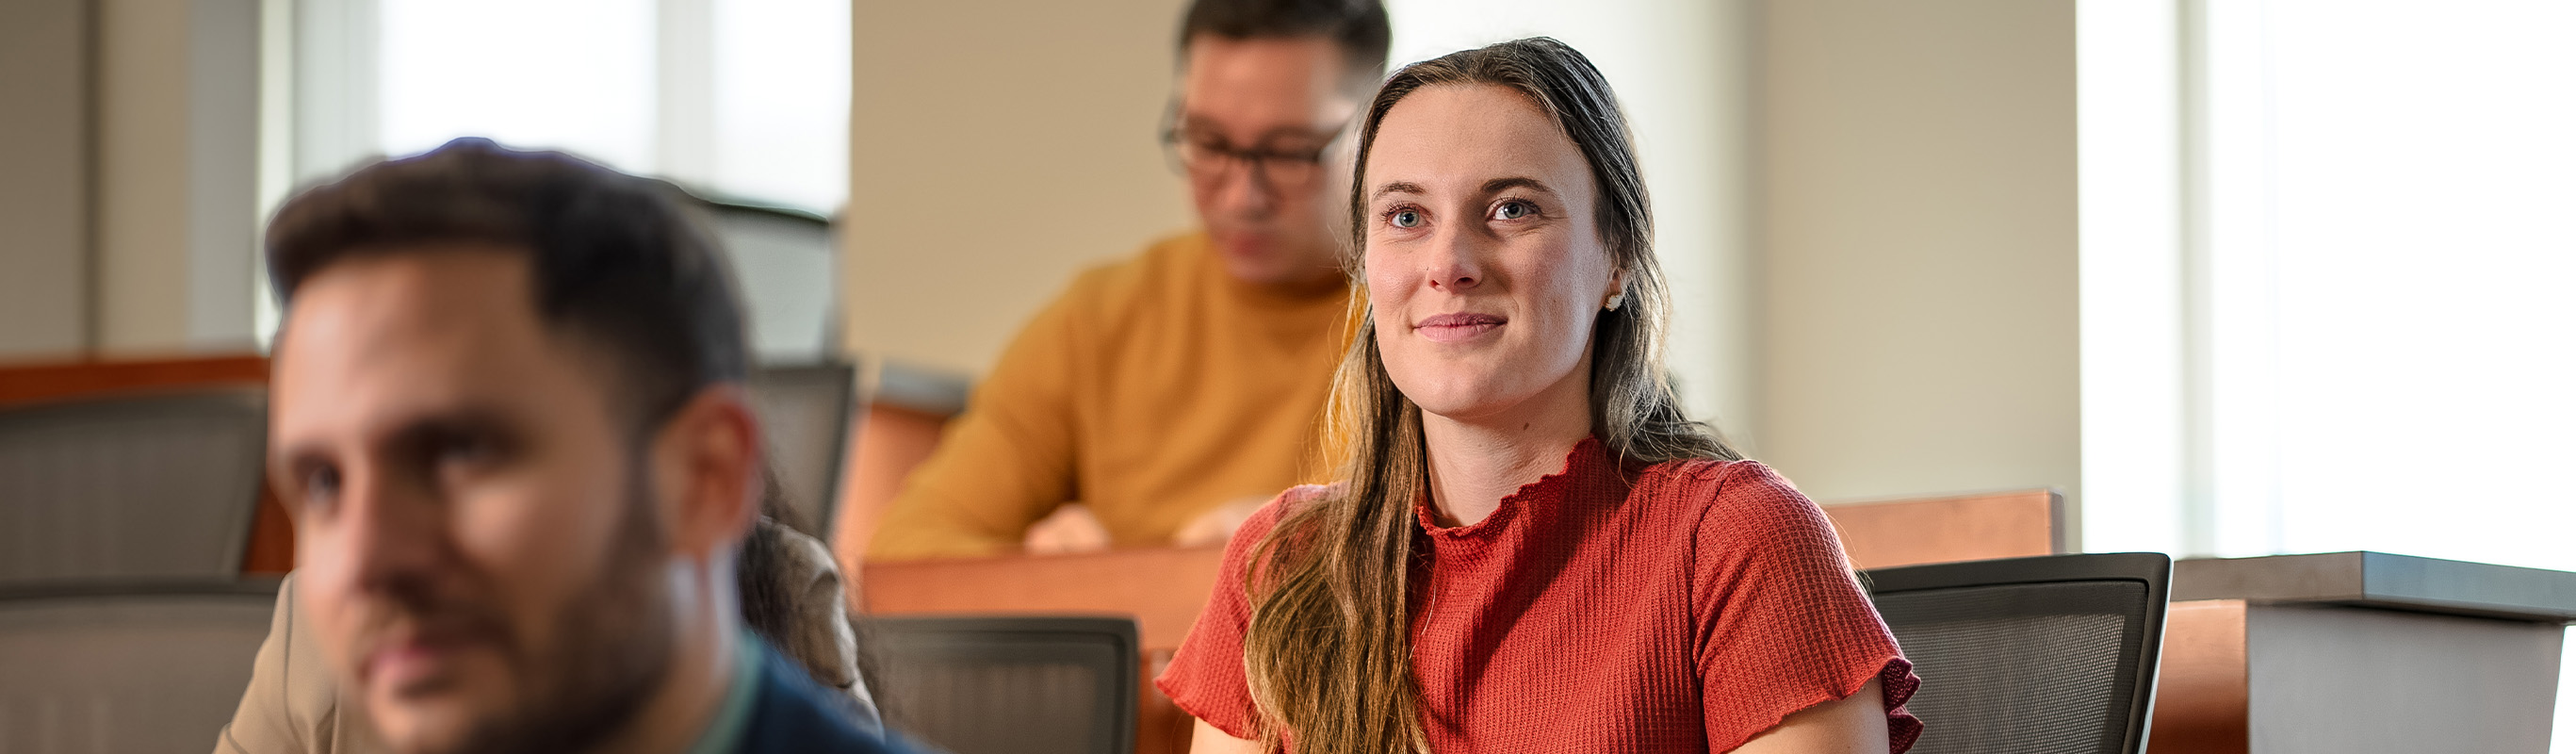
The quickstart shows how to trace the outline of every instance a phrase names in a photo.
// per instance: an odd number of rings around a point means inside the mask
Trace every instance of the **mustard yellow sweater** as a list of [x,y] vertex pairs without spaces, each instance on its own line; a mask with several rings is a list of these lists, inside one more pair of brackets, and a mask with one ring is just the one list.
[[915,470],[887,509],[867,553],[872,561],[987,555],[1018,550],[1026,527],[1069,501],[1088,505],[1119,547],[1166,545],[1176,530],[1206,510],[1246,497],[1268,497],[1316,476],[1321,413],[1343,344],[1347,294],[1340,286],[1299,294],[1248,285],[1226,273],[1207,235],[1195,232],[1158,242],[1136,257],[1088,270],[1021,331],[971,397],[967,411],[949,424],[935,453]]

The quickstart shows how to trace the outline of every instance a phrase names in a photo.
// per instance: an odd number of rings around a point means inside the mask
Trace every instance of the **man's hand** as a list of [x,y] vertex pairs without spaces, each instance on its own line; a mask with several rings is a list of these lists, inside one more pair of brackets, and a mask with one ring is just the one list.
[[1085,505],[1067,503],[1045,518],[1031,525],[1024,534],[1024,549],[1031,554],[1049,555],[1097,552],[1108,550],[1111,543],[1110,534]]
[[1270,500],[1269,495],[1242,498],[1222,504],[1201,514],[1177,530],[1172,541],[1175,547],[1217,546],[1225,544],[1250,516]]

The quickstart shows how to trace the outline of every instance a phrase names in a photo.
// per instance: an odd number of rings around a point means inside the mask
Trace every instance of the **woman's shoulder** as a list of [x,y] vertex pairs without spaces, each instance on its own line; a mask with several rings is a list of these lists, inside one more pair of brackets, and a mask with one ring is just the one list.
[[1639,491],[1697,499],[1767,500],[1784,496],[1805,499],[1786,478],[1762,462],[1749,459],[1694,458],[1669,461],[1648,466],[1639,477],[1637,484]]
[[1238,566],[1263,539],[1290,513],[1308,506],[1319,504],[1337,485],[1307,484],[1288,488],[1254,511],[1231,536],[1228,541],[1226,559],[1229,566]]
[[1777,471],[1756,460],[1686,459],[1651,465],[1639,479],[1636,492],[1683,507],[1701,531],[1722,530],[1741,537],[1809,530],[1819,526],[1830,528],[1820,508]]

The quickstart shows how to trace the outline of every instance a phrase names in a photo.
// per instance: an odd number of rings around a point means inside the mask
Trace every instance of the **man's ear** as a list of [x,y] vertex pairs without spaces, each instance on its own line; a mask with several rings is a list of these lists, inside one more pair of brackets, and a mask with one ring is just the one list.
[[703,388],[673,414],[660,433],[655,454],[657,465],[655,480],[660,483],[664,518],[674,551],[700,560],[735,549],[747,534],[759,512],[762,495],[764,450],[758,421],[741,386],[721,383]]

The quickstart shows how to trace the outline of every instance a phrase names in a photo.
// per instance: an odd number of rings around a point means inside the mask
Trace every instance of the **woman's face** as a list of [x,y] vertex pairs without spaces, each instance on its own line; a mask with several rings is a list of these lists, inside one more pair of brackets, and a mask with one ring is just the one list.
[[1398,389],[1428,413],[1460,421],[1509,417],[1543,394],[1549,407],[1570,399],[1578,411],[1584,404],[1592,324],[1620,283],[1594,223],[1595,181],[1580,151],[1537,106],[1515,90],[1490,85],[1442,85],[1423,88],[1399,101],[1383,119],[1361,177],[1366,198],[1364,263],[1376,338],[1387,369]]

